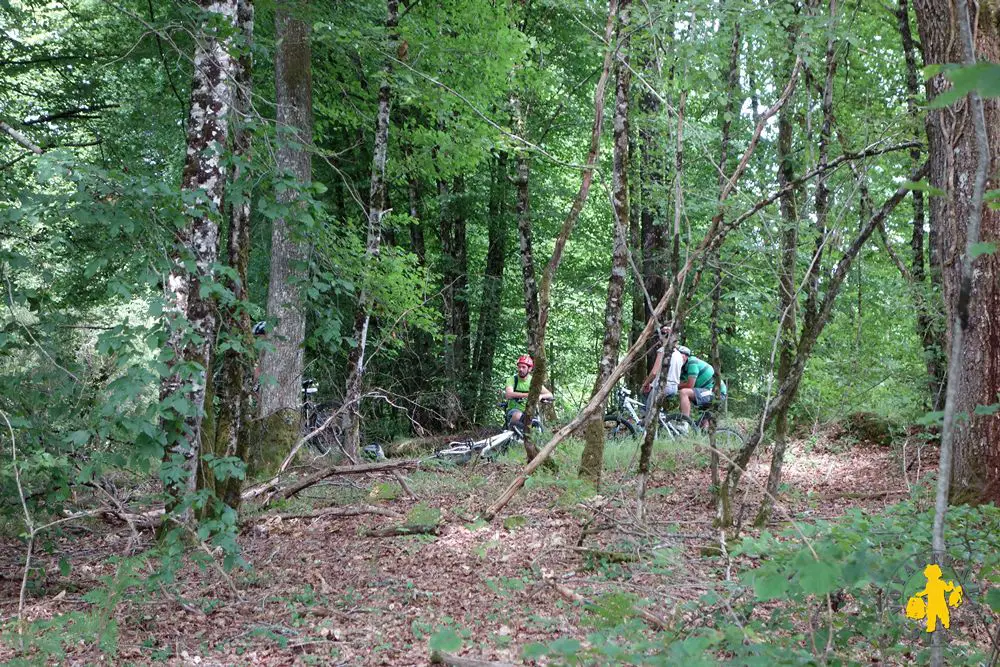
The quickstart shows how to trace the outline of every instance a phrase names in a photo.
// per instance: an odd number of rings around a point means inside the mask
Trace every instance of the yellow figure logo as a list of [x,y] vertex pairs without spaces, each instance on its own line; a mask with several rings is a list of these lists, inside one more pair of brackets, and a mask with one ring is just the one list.
[[[927,581],[925,588],[911,596],[907,602],[905,612],[907,617],[917,620],[926,619],[926,632],[935,632],[939,618],[943,627],[947,629],[950,625],[949,606],[953,608],[957,607],[961,604],[963,595],[963,588],[952,581],[945,582],[942,578],[942,572],[938,564],[930,564],[924,568],[923,573]],[[951,593],[946,602],[945,593],[950,591]]]

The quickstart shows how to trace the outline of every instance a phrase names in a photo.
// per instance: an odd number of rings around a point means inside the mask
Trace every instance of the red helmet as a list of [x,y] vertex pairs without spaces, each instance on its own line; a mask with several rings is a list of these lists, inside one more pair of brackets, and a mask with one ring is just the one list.
[[524,364],[528,366],[529,370],[533,369],[534,363],[532,357],[526,354],[520,356],[517,360],[516,365]]

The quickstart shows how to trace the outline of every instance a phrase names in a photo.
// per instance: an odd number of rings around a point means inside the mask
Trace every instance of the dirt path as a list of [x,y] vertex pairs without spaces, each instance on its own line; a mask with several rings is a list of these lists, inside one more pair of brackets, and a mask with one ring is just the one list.
[[[437,535],[369,537],[366,532],[400,523],[383,515],[288,520],[264,519],[249,524],[240,536],[240,548],[253,569],[233,571],[232,586],[213,568],[183,567],[175,583],[136,594],[149,572],[141,567],[128,578],[118,569],[120,596],[106,620],[116,625],[118,638],[67,645],[65,664],[128,663],[284,665],[288,664],[427,665],[430,640],[477,659],[518,663],[525,645],[570,637],[585,642],[589,632],[581,608],[565,598],[566,589],[596,600],[613,593],[628,592],[647,602],[650,615],[670,620],[680,601],[695,599],[724,578],[723,559],[702,556],[702,549],[713,544],[712,507],[705,453],[658,452],[647,504],[648,520],[641,524],[634,519],[635,482],[630,474],[612,470],[607,476],[609,495],[587,499],[575,481],[549,477],[532,482],[492,525],[473,519],[513,476],[518,464],[507,462],[471,470],[420,471],[409,478],[421,501],[393,498],[391,477],[332,484],[310,490],[297,506],[374,503],[404,515],[441,511]],[[887,449],[855,447],[832,452],[826,442],[798,442],[790,449],[779,521],[791,516],[802,522],[836,517],[852,506],[875,512],[907,496],[901,461]],[[83,629],[73,614],[96,609],[101,601],[83,596],[105,585],[116,573],[115,557],[131,547],[128,527],[96,522],[84,528],[70,528],[38,557],[45,570],[31,582],[25,612],[28,619],[68,623],[64,636]],[[0,543],[0,608],[5,618],[6,647],[0,646],[0,659],[10,659],[24,547],[9,540]],[[766,463],[755,461],[746,477],[745,516],[753,517],[767,473]],[[592,550],[613,551],[622,562],[596,569]],[[641,542],[660,566],[629,562]],[[921,475],[934,467],[924,450]],[[581,537],[583,531],[604,525],[613,527]],[[544,576],[563,586],[563,594],[543,581]],[[917,480],[915,464],[907,474],[911,484]],[[562,470],[574,469],[567,458]]]

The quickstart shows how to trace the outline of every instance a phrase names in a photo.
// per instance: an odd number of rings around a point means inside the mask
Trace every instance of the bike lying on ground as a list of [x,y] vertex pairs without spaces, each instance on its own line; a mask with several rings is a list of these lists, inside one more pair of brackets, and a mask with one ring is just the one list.
[[[629,390],[623,387],[616,390],[616,401],[617,409],[609,412],[604,418],[605,440],[618,440],[636,436],[644,431],[643,424],[646,408],[644,403],[633,397]],[[657,416],[656,427],[658,436],[676,439],[693,435],[708,435],[711,421],[716,417],[711,411],[699,409],[701,413],[697,420],[692,420],[679,413],[664,413],[661,409]],[[744,438],[737,430],[727,427],[716,427],[716,447],[721,450],[736,450],[744,444]]]
[[[434,456],[428,458],[427,461],[436,460],[459,465],[467,463],[475,459],[495,460],[507,452],[513,444],[522,443],[524,439],[524,431],[520,423],[508,423],[500,433],[476,440],[471,438],[464,440],[450,442],[446,447],[435,452]],[[532,420],[532,431],[536,432],[544,430],[540,418],[536,416]],[[499,403],[497,407],[506,410],[506,403]],[[542,403],[552,403],[543,399]]]

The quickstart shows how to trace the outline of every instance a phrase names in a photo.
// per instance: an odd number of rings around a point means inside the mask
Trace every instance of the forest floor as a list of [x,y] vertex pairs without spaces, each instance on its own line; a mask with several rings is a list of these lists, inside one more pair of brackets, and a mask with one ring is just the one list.
[[[576,479],[579,443],[557,453],[558,473],[539,472],[490,525],[475,517],[494,500],[519,471],[522,462],[512,454],[498,463],[406,473],[409,486],[420,500],[409,499],[390,476],[331,480],[310,488],[285,505],[246,519],[239,537],[240,553],[250,566],[229,571],[185,563],[174,580],[151,586],[147,578],[155,563],[145,562],[142,550],[152,543],[146,532],[137,543],[127,525],[102,521],[69,525],[38,552],[23,611],[35,650],[19,654],[25,661],[70,664],[254,664],[428,665],[433,647],[471,658],[509,663],[531,662],[529,645],[573,638],[585,646],[603,614],[599,604],[642,607],[653,627],[658,619],[675,628],[694,619],[678,617],[678,606],[742,576],[754,564],[746,558],[728,560],[712,550],[717,543],[707,452],[695,443],[657,442],[642,522],[636,516],[636,446],[630,441],[608,447],[604,493],[594,498]],[[792,518],[801,524],[840,517],[851,507],[873,514],[905,498],[932,495],[927,474],[936,468],[936,448],[904,450],[849,442],[830,430],[793,441],[788,452],[779,508],[769,530],[776,532]],[[0,662],[17,659],[16,617],[25,550],[22,540],[0,541],[0,612],[4,617]],[[758,506],[770,456],[759,452],[745,478],[739,499],[746,534]],[[383,513],[295,519],[277,516],[340,505]],[[382,537],[372,532],[403,523],[437,523],[433,534]],[[599,603],[586,609],[577,595]],[[531,664],[560,664],[550,656]]]

